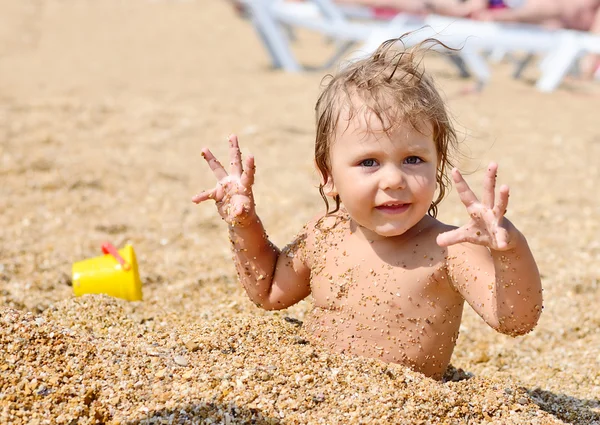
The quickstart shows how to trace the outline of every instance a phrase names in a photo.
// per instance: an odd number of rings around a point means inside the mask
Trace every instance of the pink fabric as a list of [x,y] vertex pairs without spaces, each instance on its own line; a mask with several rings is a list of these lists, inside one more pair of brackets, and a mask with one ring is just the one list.
[[373,16],[378,19],[390,19],[396,16],[399,12],[399,10],[389,7],[374,7],[372,8],[373,14]]

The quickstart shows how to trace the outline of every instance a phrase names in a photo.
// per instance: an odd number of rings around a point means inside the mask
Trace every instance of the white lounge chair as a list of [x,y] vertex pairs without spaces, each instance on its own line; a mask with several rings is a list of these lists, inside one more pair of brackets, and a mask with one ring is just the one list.
[[[550,50],[540,65],[541,71],[541,76],[536,83],[536,87],[540,90],[546,92],[553,91],[576,63],[579,58],[588,53],[600,55],[600,36],[584,32],[567,30],[560,30],[555,48]],[[600,71],[599,69],[594,77],[600,80]]]
[[[357,7],[341,7],[328,0],[316,0],[300,2],[288,2],[281,0],[243,0],[255,28],[261,37],[270,55],[274,67],[281,68],[291,72],[298,72],[310,68],[300,64],[294,56],[291,45],[290,29],[303,28],[318,32],[338,42],[338,47],[332,57],[319,68],[326,68],[337,62],[352,47],[362,43],[364,52],[369,53],[385,40],[399,37],[406,33],[420,29],[423,25],[422,18],[404,14],[400,14],[388,21],[382,21],[367,8]],[[459,68],[463,76],[468,76],[470,70],[482,84],[488,81],[489,72],[484,60],[476,53],[467,48],[450,57]]]
[[509,23],[481,22],[465,19],[458,19],[431,15],[423,20],[433,32],[431,36],[435,37],[451,47],[457,47],[461,43],[477,50],[488,50],[499,49],[508,52],[522,51],[531,55],[538,55],[544,58],[540,67],[541,74],[536,84],[539,91],[550,92],[557,88],[564,77],[576,64],[579,58],[588,53],[600,54],[600,36],[586,32],[561,29],[546,29],[536,25]]
[[313,0],[301,2],[287,2],[283,0],[243,0],[249,11],[255,27],[269,50],[274,66],[296,72],[305,68],[295,59],[290,45],[291,41],[285,28],[304,28],[319,32],[337,41],[339,46],[335,53],[324,66],[329,66],[341,58],[353,46],[362,42],[359,54],[370,54],[384,41],[409,33],[403,40],[404,45],[410,46],[432,37],[455,49],[459,49],[456,64],[464,64],[462,70],[471,72],[482,87],[488,82],[490,75],[489,67],[479,52],[498,50],[509,52],[521,51],[530,55],[540,55],[545,57],[541,67],[541,74],[536,87],[542,91],[552,91],[558,86],[570,68],[574,66],[579,57],[586,53],[600,53],[600,37],[589,33],[567,30],[552,30],[533,25],[510,23],[484,22],[436,15],[416,16],[401,14],[386,22],[374,20],[366,8],[343,8],[328,0]]

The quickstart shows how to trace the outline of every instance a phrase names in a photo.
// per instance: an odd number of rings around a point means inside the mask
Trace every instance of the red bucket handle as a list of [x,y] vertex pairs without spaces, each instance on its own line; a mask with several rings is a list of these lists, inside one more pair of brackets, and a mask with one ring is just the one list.
[[116,248],[111,244],[107,242],[106,242],[102,244],[102,252],[106,255],[110,254],[111,255],[120,263],[123,269],[123,270],[127,271],[131,269],[131,267],[129,263],[121,256]]

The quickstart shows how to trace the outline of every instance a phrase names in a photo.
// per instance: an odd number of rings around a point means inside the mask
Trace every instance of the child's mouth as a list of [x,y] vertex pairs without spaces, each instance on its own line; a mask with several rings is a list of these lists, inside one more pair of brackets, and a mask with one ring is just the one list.
[[405,203],[390,203],[386,204],[380,205],[376,207],[377,210],[386,213],[400,213],[406,211],[410,205],[411,204]]

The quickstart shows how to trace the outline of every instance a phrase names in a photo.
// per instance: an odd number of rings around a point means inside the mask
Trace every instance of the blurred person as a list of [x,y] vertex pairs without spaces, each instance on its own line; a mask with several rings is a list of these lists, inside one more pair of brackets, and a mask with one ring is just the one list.
[[[562,28],[589,32],[600,35],[600,0],[523,0],[506,4],[513,7],[495,8],[484,7],[485,0],[467,0],[472,10],[471,16],[475,19],[504,22],[517,22],[537,24],[552,28]],[[580,69],[583,78],[592,78],[600,66],[600,56],[591,54],[581,59]]]
[[403,13],[416,14],[420,15],[433,13],[443,15],[461,17],[465,17],[472,13],[474,8],[479,8],[478,4],[456,0],[430,0],[426,1],[420,0],[335,0],[336,3],[343,4],[350,4],[376,8],[391,8]]
[[[431,0],[427,1],[419,0],[332,0],[335,4],[358,5],[388,11],[392,14],[400,12],[419,15],[424,14],[433,13],[457,17],[466,16],[473,12],[473,8],[478,8],[479,4],[457,0]],[[243,3],[239,0],[228,0],[233,3],[236,9],[240,12],[244,11]],[[299,2],[305,0],[286,0],[292,2]]]

